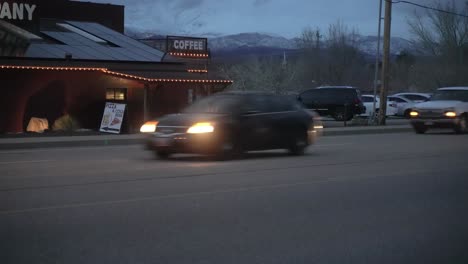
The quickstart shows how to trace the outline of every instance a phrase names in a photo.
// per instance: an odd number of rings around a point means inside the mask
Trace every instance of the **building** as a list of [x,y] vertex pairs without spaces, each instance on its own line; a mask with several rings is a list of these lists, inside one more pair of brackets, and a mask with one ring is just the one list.
[[13,1],[0,1],[0,77],[2,92],[0,99],[0,133],[24,132],[32,117],[47,119],[49,127],[60,117],[66,114],[74,117],[83,128],[98,130],[100,125],[104,108],[106,102],[120,102],[126,105],[122,132],[135,132],[144,121],[167,113],[176,112],[197,98],[225,89],[232,81],[221,78],[209,69],[209,51],[207,47],[207,40],[202,38],[168,37],[165,42],[172,47],[171,51],[161,51],[124,35],[124,6],[63,0],[17,0]]

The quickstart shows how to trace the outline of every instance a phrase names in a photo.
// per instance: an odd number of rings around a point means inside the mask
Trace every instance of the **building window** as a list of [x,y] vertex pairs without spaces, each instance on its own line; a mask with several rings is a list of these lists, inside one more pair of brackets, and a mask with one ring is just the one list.
[[127,89],[125,88],[107,88],[106,91],[106,100],[114,100],[125,101],[127,98]]

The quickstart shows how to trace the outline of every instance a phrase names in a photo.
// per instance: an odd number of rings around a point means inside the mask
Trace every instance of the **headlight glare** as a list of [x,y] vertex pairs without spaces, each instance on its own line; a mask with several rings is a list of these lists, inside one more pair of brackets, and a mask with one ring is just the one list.
[[445,112],[445,116],[450,117],[456,117],[456,112],[452,111],[447,111],[449,112]]
[[141,126],[140,131],[142,133],[154,133],[156,131],[156,127],[158,122],[156,121],[148,121]]
[[411,111],[410,114],[411,117],[415,117],[419,116],[419,113],[416,111]]
[[201,123],[197,123],[190,127],[187,131],[187,133],[192,134],[213,133],[212,132],[214,131],[214,127],[212,123],[207,122],[203,122]]

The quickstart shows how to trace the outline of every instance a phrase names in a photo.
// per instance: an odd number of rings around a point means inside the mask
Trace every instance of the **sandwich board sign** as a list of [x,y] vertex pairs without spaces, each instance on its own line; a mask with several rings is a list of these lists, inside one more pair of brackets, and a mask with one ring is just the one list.
[[101,124],[100,129],[101,132],[106,132],[110,133],[119,134],[121,129],[121,127],[123,120],[126,104],[114,103],[110,102],[106,102],[106,103]]

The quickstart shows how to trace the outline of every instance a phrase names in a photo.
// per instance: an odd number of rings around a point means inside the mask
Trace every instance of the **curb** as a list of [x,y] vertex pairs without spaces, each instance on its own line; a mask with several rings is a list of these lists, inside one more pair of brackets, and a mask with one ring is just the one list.
[[[0,150],[36,149],[41,148],[53,148],[76,147],[93,147],[116,146],[120,146],[141,144],[143,145],[145,141],[145,136],[140,134],[135,135],[123,135],[110,137],[104,136],[78,136],[54,138],[29,138],[8,140],[12,142],[0,142]],[[322,136],[335,136],[354,135],[377,134],[403,133],[413,131],[410,126],[402,126],[398,127],[372,127],[358,128],[354,127],[342,128],[325,128],[323,131]]]

